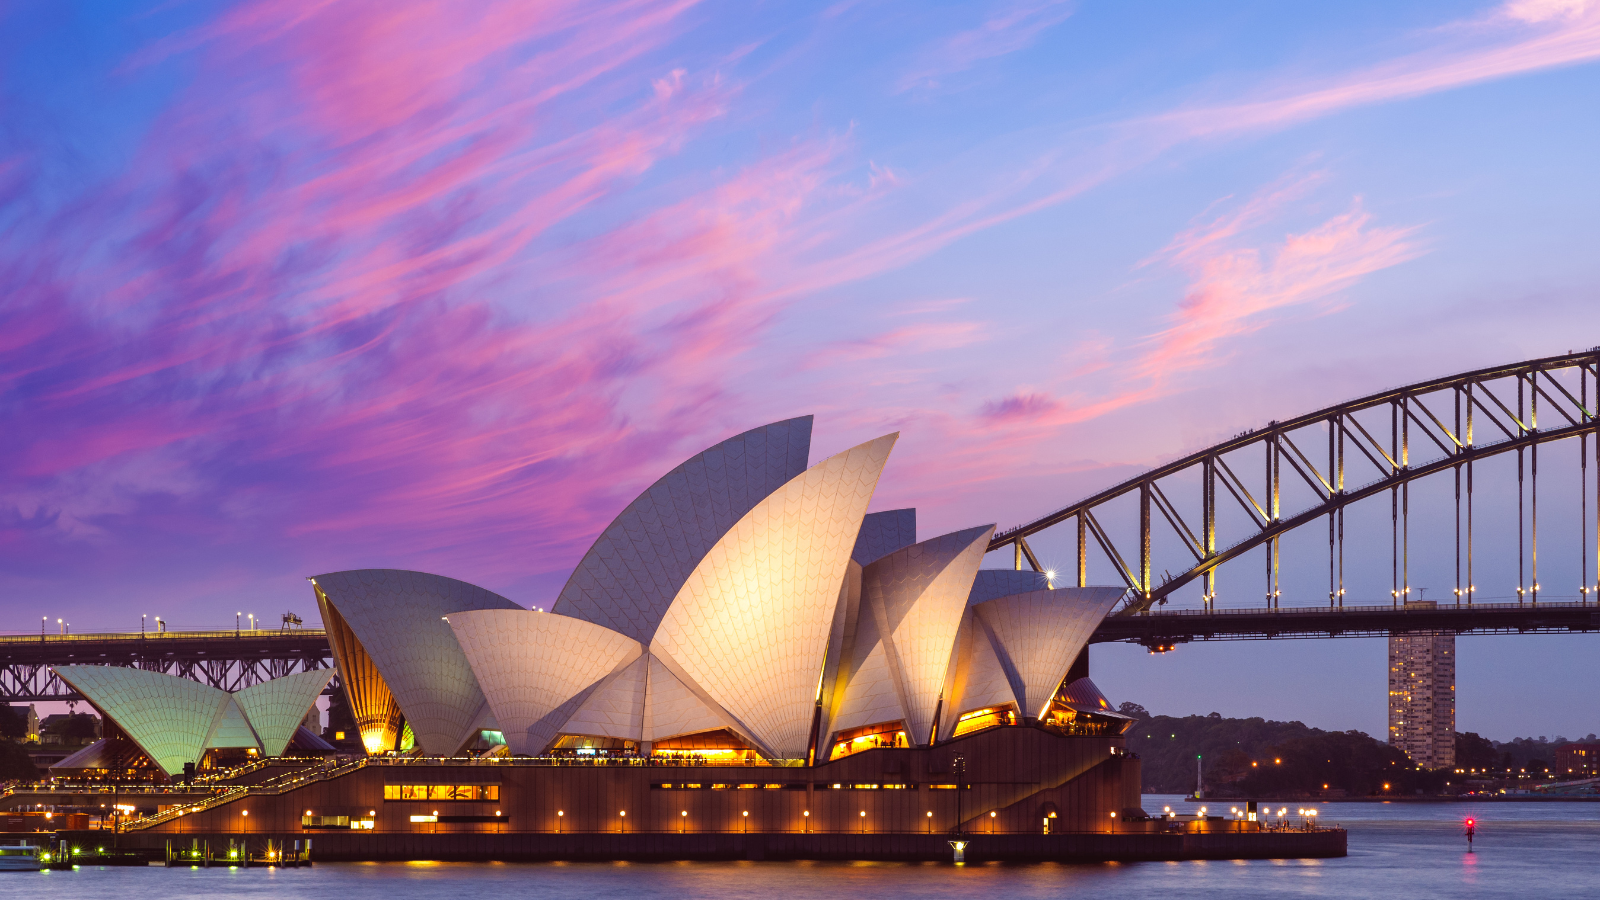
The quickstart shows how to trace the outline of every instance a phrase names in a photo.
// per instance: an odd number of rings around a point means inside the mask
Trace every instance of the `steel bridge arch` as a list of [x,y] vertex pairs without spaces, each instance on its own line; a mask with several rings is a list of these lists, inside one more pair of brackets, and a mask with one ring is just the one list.
[[[1413,481],[1451,469],[1456,470],[1457,540],[1457,601],[1472,602],[1472,465],[1481,459],[1530,449],[1534,455],[1534,558],[1533,601],[1537,602],[1537,447],[1576,436],[1581,442],[1584,598],[1600,589],[1588,582],[1588,437],[1600,428],[1592,403],[1600,402],[1600,346],[1587,351],[1487,368],[1391,389],[1252,430],[1149,471],[1033,521],[995,534],[989,552],[1012,546],[1017,569],[1026,561],[1036,571],[1044,571],[1026,538],[1073,520],[1077,527],[1077,584],[1086,583],[1088,540],[1092,537],[1131,591],[1121,615],[1140,614],[1197,579],[1204,579],[1203,599],[1208,608],[1215,595],[1212,580],[1218,566],[1263,546],[1269,547],[1269,605],[1276,604],[1278,538],[1327,516],[1330,538],[1330,605],[1343,605],[1343,511],[1346,506],[1391,490],[1398,546],[1399,496]],[[1096,509],[1130,494],[1137,494],[1139,509],[1138,569],[1128,564],[1094,514]],[[1193,566],[1157,585],[1151,581],[1152,510],[1160,514],[1194,558]],[[1160,487],[1160,480],[1198,467],[1202,478],[1202,518],[1199,530],[1190,527]],[[1216,506],[1218,481],[1255,523],[1257,531],[1227,547],[1216,546]],[[1224,459],[1225,454],[1261,446],[1265,461],[1264,495],[1259,502]],[[1284,462],[1319,497],[1314,506],[1283,516],[1279,507]],[[1328,444],[1326,473],[1294,442],[1293,432],[1313,426],[1326,427]],[[1364,458],[1383,472],[1377,480],[1350,489],[1345,486],[1345,462]],[[1355,417],[1356,413],[1386,408],[1390,415],[1389,450]],[[1444,452],[1438,458],[1415,464],[1410,459],[1412,428]],[[1467,579],[1461,584],[1461,508],[1463,468],[1467,477]],[[1454,422],[1449,426],[1428,407],[1447,391]],[[1600,575],[1600,481],[1596,478],[1595,517],[1597,571]],[[1540,398],[1558,418],[1554,428],[1541,429],[1538,424]],[[1515,410],[1493,390],[1510,379],[1516,383]],[[1478,444],[1474,431],[1485,420],[1494,439]],[[1576,375],[1576,396],[1561,380]],[[1600,470],[1600,439],[1595,440],[1595,466]],[[1523,472],[1519,462],[1519,530]],[[1395,602],[1410,590],[1396,585]],[[1361,455],[1347,456],[1347,444]]]

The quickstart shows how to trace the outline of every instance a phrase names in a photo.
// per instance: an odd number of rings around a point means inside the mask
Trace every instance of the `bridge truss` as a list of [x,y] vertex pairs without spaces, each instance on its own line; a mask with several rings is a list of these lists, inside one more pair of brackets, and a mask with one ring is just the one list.
[[[1281,537],[1291,531],[1325,523],[1328,537],[1328,607],[1341,609],[1345,595],[1345,511],[1352,503],[1389,495],[1392,606],[1410,600],[1410,495],[1413,482],[1432,475],[1453,478],[1455,513],[1455,604],[1471,606],[1478,592],[1474,579],[1476,466],[1487,457],[1516,455],[1518,604],[1539,604],[1539,468],[1541,449],[1556,441],[1577,438],[1583,549],[1579,603],[1600,598],[1593,576],[1600,573],[1600,476],[1589,485],[1590,446],[1598,427],[1594,407],[1600,400],[1600,347],[1588,351],[1478,370],[1386,391],[1244,433],[993,537],[989,551],[1012,547],[1016,567],[1045,571],[1027,539],[1060,526],[1076,529],[1076,584],[1085,586],[1091,545],[1101,552],[1130,592],[1120,615],[1145,614],[1184,587],[1199,581],[1203,609],[1215,609],[1217,567],[1265,547],[1266,608],[1279,608]],[[1157,582],[1153,535],[1187,551]],[[1242,511],[1247,524],[1230,544],[1219,535],[1219,510]],[[1137,507],[1137,530],[1107,527],[1118,505],[1133,500]],[[1310,499],[1296,509],[1284,503],[1289,488]],[[1196,494],[1197,505],[1174,503],[1172,498]],[[1600,437],[1593,439],[1596,469],[1600,471]]]
[[[186,678],[231,692],[297,672],[332,667],[332,655],[323,629],[297,629],[281,631],[245,630],[214,632],[178,632],[13,636],[0,636],[0,702],[75,701],[84,699],[56,675],[52,667],[62,665],[109,665],[131,667]],[[337,677],[323,693],[339,690]]]

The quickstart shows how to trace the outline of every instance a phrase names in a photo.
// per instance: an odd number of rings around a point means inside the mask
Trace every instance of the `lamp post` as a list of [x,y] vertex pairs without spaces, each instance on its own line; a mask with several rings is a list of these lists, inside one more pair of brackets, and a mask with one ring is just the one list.
[[749,811],[743,811],[742,818],[743,832],[748,834],[748,823]]
[[559,834],[563,833],[564,810],[558,810],[557,813],[558,818],[557,823],[557,833]]
[[687,811],[685,810],[680,812],[680,834],[686,833],[686,821]]
[[964,831],[964,819],[962,813],[962,795],[963,787],[962,780],[965,770],[965,758],[957,756],[953,762],[953,768],[956,775],[957,811],[956,833],[959,837]]
[[626,834],[626,811],[624,810],[619,812],[621,826],[621,833]]
[[811,830],[810,818],[811,814],[809,810],[805,810],[803,813],[803,817],[805,833],[810,834]]

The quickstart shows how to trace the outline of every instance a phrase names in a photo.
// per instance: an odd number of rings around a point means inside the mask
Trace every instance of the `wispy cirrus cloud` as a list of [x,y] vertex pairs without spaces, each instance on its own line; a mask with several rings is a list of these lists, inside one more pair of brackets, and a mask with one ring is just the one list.
[[[0,363],[8,431],[35,435],[0,449],[0,542],[45,548],[83,540],[170,553],[177,534],[256,557],[263,547],[229,544],[247,533],[284,536],[252,567],[287,565],[286,578],[326,565],[430,565],[493,582],[563,566],[610,516],[632,481],[654,476],[664,447],[719,436],[729,380],[774,313],[765,283],[839,148],[829,141],[805,141],[697,183],[671,187],[620,219],[606,209],[723,112],[732,92],[713,76],[643,66],[689,4],[640,0],[616,4],[488,3],[467,18],[457,5],[416,0],[381,5],[255,0],[137,61],[141,67],[189,53],[202,74],[165,112],[126,173],[73,206],[52,210],[13,178],[2,201],[21,226],[0,237],[0,333],[27,343]],[[46,159],[12,161],[37,173]]]
[[923,51],[915,68],[902,77],[897,86],[901,92],[918,88],[937,88],[944,78],[967,70],[980,63],[1023,50],[1033,45],[1043,32],[1069,18],[1074,6],[1065,0],[1035,0],[1032,2],[1011,2],[992,9],[977,26],[956,33]]
[[811,354],[803,365],[807,368],[821,368],[829,366],[926,352],[954,350],[983,340],[989,330],[985,323],[973,321],[937,321],[903,325],[869,337],[832,343]]
[[1274,324],[1287,314],[1347,289],[1366,276],[1417,258],[1425,251],[1415,226],[1378,226],[1357,197],[1346,210],[1303,232],[1292,233],[1262,247],[1249,238],[1305,195],[1322,178],[1319,173],[1285,180],[1268,187],[1230,211],[1209,218],[1180,233],[1145,265],[1166,265],[1186,275],[1189,285],[1160,330],[1149,333],[1119,354],[1118,376],[1107,392],[1094,397],[1078,393],[1059,396],[1034,386],[984,403],[978,415],[988,422],[1050,427],[1086,421],[1135,404],[1147,402],[1181,389],[1183,375],[1225,363],[1235,353],[1227,342]]
[[836,280],[860,277],[912,263],[962,239],[1078,198],[1085,192],[1152,163],[1171,150],[1195,141],[1220,140],[1281,129],[1349,110],[1459,89],[1477,84],[1600,59],[1600,5],[1587,0],[1520,0],[1500,6],[1487,16],[1455,21],[1415,38],[1423,48],[1379,63],[1321,76],[1263,77],[1257,80],[1271,87],[1248,89],[1227,101],[1192,101],[1158,113],[1133,117],[1062,135],[1062,147],[1026,164],[1004,166],[1007,174],[914,226],[887,234],[829,262],[829,277]]

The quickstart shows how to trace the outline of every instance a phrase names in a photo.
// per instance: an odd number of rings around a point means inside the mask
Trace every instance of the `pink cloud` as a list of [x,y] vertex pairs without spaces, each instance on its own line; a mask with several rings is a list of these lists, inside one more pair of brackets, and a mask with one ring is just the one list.
[[1318,81],[1309,81],[1278,87],[1257,98],[1223,104],[1190,107],[1142,120],[1147,124],[1188,137],[1211,136],[1265,128],[1278,128],[1354,107],[1399,100],[1546,69],[1589,62],[1600,57],[1600,6],[1581,0],[1524,0],[1507,4],[1487,19],[1460,23],[1440,31],[1439,45],[1366,68]]
[[[1145,336],[1120,357],[1116,380],[1097,397],[1074,388],[1061,398],[1037,387],[984,403],[978,415],[991,423],[1019,425],[1033,432],[1081,422],[1168,395],[1182,387],[1181,375],[1223,364],[1231,355],[1227,341],[1272,325],[1290,311],[1345,290],[1365,276],[1415,258],[1423,253],[1415,227],[1378,227],[1356,199],[1348,210],[1303,233],[1290,233],[1272,247],[1242,246],[1249,233],[1281,214],[1285,205],[1302,197],[1321,176],[1316,174],[1275,183],[1233,210],[1185,230],[1145,265],[1161,262],[1183,272],[1191,281],[1164,328]],[[1102,341],[1075,363],[1072,380],[1102,368],[1096,363],[1111,352]]]
[[1191,141],[1226,139],[1246,134],[1281,129],[1346,110],[1452,90],[1480,83],[1600,59],[1600,5],[1584,0],[1531,0],[1507,4],[1488,17],[1450,23],[1427,35],[1430,47],[1371,66],[1318,78],[1281,78],[1266,74],[1256,80],[1274,87],[1223,103],[1197,103],[1096,128],[1086,137],[1089,149],[1073,152],[1052,150],[1029,165],[1006,167],[1009,175],[911,228],[897,230],[842,254],[804,284],[811,290],[905,266],[961,239],[1071,200],[1091,189],[1154,161],[1167,151]]
[[[779,308],[769,285],[839,150],[833,142],[802,142],[714,178],[666,184],[618,218],[618,199],[722,112],[731,92],[714,78],[663,66],[650,77],[614,78],[617,68],[658,48],[686,3],[631,2],[614,5],[483,4],[472,19],[452,4],[416,2],[372,6],[261,0],[163,52],[196,54],[203,76],[167,111],[125,177],[97,192],[91,207],[30,224],[31,243],[0,235],[0,279],[9,288],[0,333],[25,340],[29,352],[0,360],[0,383],[28,390],[27,426],[46,435],[1,451],[0,527],[58,528],[70,538],[103,532],[158,491],[176,511],[169,527],[279,535],[293,571],[374,563],[438,568],[492,583],[566,566],[634,489],[658,475],[661,460],[746,426],[726,388]],[[609,114],[574,128],[568,94]]]
[[926,322],[898,327],[870,337],[830,344],[813,353],[803,365],[807,368],[817,368],[901,355],[954,349],[973,344],[985,337],[987,329],[983,323],[966,321]]
[[1318,300],[1346,288],[1364,276],[1416,258],[1424,251],[1415,239],[1416,227],[1376,227],[1357,199],[1349,210],[1304,233],[1288,235],[1279,246],[1265,250],[1229,246],[1226,240],[1295,190],[1279,190],[1248,203],[1242,211],[1181,234],[1161,255],[1191,277],[1191,284],[1166,328],[1143,341],[1144,351],[1132,367],[1132,372],[1154,384],[1167,384],[1175,375],[1216,364],[1223,356],[1217,349],[1226,339],[1256,331],[1272,322],[1272,314]]

